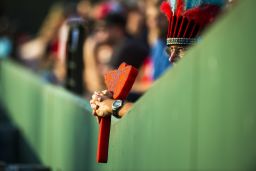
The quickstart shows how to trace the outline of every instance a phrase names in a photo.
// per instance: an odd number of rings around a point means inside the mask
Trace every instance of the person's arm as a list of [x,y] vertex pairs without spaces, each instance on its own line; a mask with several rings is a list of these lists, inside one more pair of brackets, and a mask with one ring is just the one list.
[[121,108],[118,112],[119,113],[117,113],[120,118],[121,118],[132,108],[133,104],[133,103],[128,102],[124,102],[123,106]]

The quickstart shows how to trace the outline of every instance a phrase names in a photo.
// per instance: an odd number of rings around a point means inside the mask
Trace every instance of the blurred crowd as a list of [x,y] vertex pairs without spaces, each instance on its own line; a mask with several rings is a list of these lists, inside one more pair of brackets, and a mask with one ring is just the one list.
[[159,78],[171,65],[168,60],[168,56],[165,51],[166,41],[166,33],[168,25],[166,18],[159,9],[162,0],[134,0],[126,1],[116,0],[100,1],[96,3],[86,0],[82,0],[77,3],[54,3],[49,11],[36,35],[15,34],[15,28],[6,17],[1,17],[0,36],[0,58],[11,56],[17,61],[26,66],[38,74],[44,80],[51,83],[65,87],[84,97],[90,98],[92,93],[96,90],[105,90],[104,75],[107,71],[116,69],[123,61],[138,68],[139,73],[129,97],[130,101],[134,101],[138,98],[152,85],[153,81]]

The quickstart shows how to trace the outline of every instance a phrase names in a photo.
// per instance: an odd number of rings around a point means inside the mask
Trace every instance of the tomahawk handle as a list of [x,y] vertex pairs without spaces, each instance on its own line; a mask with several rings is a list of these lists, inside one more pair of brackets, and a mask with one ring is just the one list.
[[99,132],[98,143],[97,158],[97,162],[102,163],[106,163],[108,159],[108,153],[109,139],[111,123],[111,116],[109,116],[100,119]]

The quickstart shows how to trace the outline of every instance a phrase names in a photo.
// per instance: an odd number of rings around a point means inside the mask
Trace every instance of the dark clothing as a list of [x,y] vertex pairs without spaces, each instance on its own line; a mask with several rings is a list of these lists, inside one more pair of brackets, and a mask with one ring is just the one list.
[[111,67],[114,68],[118,68],[121,63],[124,62],[137,68],[140,68],[142,65],[144,61],[149,54],[149,50],[148,50],[147,46],[133,38],[127,38],[117,44],[114,48],[113,56],[110,62]]

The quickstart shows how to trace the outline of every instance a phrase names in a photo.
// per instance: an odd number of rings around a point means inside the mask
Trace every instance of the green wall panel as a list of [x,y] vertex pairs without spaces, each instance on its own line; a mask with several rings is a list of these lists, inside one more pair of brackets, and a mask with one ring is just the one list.
[[[30,72],[11,62],[7,61],[0,64],[0,86],[1,100],[7,108],[11,118],[16,124],[20,128],[21,132],[41,161],[43,163],[50,166],[55,170],[84,170],[90,167],[92,161],[95,162],[96,156],[96,145],[98,131],[98,127],[95,119],[91,115],[91,110],[87,101],[74,96],[68,93],[63,89],[46,84]],[[24,161],[28,163],[31,158],[25,149],[21,155],[25,158]]]
[[[200,79],[199,81],[200,93],[198,97],[198,147],[198,160],[197,164],[200,170],[255,170],[256,166],[254,163],[256,156],[256,138],[255,134],[256,126],[256,110],[255,101],[256,93],[255,89],[256,85],[255,70],[255,42],[256,36],[255,32],[256,28],[255,20],[254,7],[256,3],[248,0],[240,3],[230,14],[210,31],[208,35],[205,35],[205,41],[195,50],[202,54],[199,56],[200,66]],[[191,56],[195,56],[192,51]]]
[[152,88],[136,103],[131,111],[122,120],[113,120],[110,138],[109,159],[108,164],[96,164],[96,155],[98,127],[96,120],[91,114],[91,110],[87,101],[74,96],[61,89],[44,83],[27,71],[11,62],[6,61],[0,64],[0,98],[10,112],[10,116],[19,127],[29,143],[44,164],[51,166],[54,170],[68,171],[73,170],[77,171],[90,170],[104,171],[111,170],[162,170],[185,171],[196,170],[203,171],[217,170],[222,171],[255,170],[256,146],[256,110],[255,103],[256,91],[255,65],[256,61],[254,40],[256,40],[254,17],[256,1],[250,0],[243,0],[238,3],[233,10],[222,16],[218,23],[205,33],[204,38],[200,43],[189,50],[185,58],[176,65],[154,84]]

